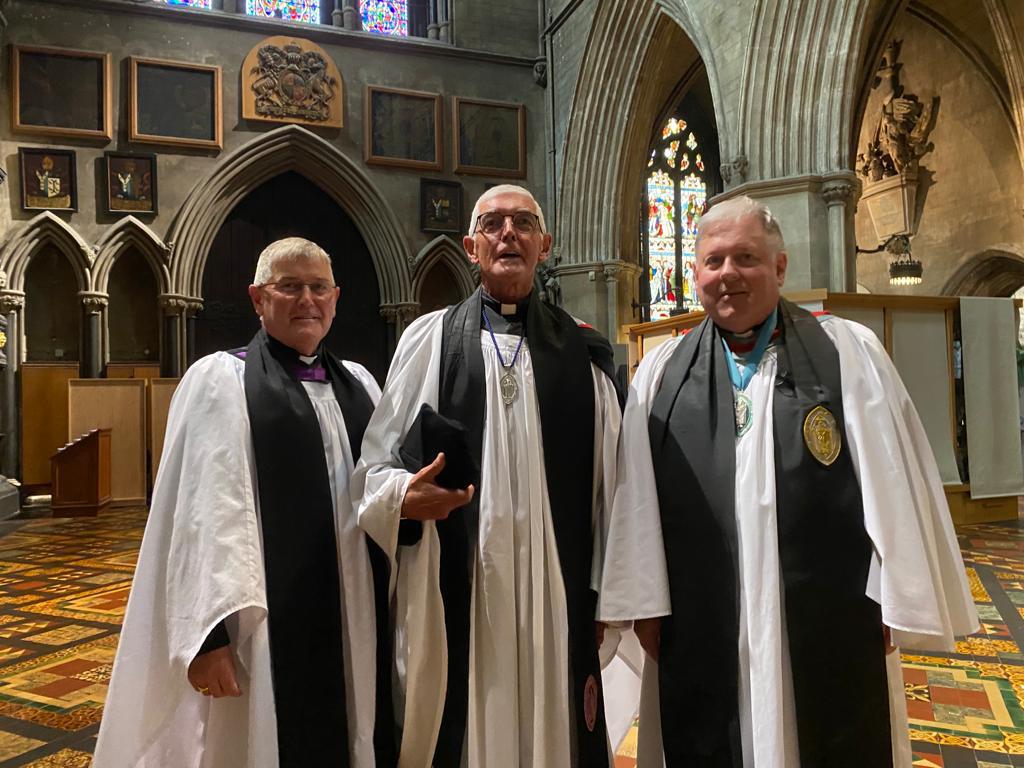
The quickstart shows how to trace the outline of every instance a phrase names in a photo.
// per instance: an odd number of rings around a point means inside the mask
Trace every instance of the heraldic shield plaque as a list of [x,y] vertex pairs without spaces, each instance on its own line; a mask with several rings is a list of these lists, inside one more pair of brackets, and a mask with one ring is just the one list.
[[242,65],[242,119],[301,124],[333,128],[342,128],[343,81],[336,64],[324,50],[309,40],[287,36],[275,36],[264,39],[250,50]]

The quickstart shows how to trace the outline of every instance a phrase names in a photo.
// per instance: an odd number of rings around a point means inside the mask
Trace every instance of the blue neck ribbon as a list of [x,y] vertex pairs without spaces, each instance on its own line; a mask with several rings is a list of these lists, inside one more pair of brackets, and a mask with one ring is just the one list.
[[755,345],[742,367],[737,364],[736,360],[725,339],[723,337],[722,342],[725,349],[725,355],[731,381],[735,389],[744,391],[752,379],[764,354],[768,347],[777,323],[777,310],[772,312],[762,325],[759,331]]

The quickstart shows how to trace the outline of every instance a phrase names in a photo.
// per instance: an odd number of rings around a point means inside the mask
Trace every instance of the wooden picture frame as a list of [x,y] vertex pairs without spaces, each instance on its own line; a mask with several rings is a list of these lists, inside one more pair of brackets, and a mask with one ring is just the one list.
[[455,96],[453,100],[453,120],[455,173],[516,178],[526,178],[526,114],[524,104],[462,98]]
[[18,147],[22,209],[28,211],[35,210],[78,211],[76,153],[72,150],[45,148],[36,148]]
[[129,60],[129,142],[218,150],[222,148],[223,135],[222,102],[222,69],[216,66],[131,56]]
[[414,169],[441,171],[443,167],[441,104],[440,94],[367,85],[365,89],[364,130],[364,159],[369,164]]
[[110,141],[113,136],[111,72],[111,58],[110,53],[47,47],[11,45],[11,122],[13,132],[45,136]]
[[112,215],[140,214],[149,215],[158,213],[156,154],[149,154],[114,152],[105,152],[103,159],[103,201],[102,210]]
[[462,185],[458,182],[421,178],[420,183],[420,227],[422,231],[458,235],[463,233],[462,218]]

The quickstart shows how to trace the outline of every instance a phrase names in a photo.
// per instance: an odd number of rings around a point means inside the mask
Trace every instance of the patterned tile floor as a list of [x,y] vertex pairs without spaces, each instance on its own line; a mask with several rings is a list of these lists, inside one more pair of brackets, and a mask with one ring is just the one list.
[[[0,767],[85,768],[89,765],[145,518],[143,510],[118,510],[93,519],[59,520],[43,519],[0,523]],[[952,655],[903,655],[915,766],[926,768],[991,768],[1024,765],[1024,549],[1024,523],[976,525],[962,529],[959,537],[973,593],[983,621],[982,631],[960,642]],[[635,730],[621,747],[616,768],[635,767]]]

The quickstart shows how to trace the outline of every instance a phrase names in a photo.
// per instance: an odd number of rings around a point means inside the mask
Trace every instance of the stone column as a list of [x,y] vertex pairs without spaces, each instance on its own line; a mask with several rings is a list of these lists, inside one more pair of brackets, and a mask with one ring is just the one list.
[[161,377],[180,377],[182,373],[181,351],[182,347],[181,341],[183,333],[183,316],[187,307],[187,302],[184,297],[172,294],[163,294],[158,299],[163,312],[163,343],[160,357]]
[[185,332],[186,368],[192,364],[197,359],[196,338],[196,314],[203,308],[203,303],[201,299],[193,298],[188,298],[186,302],[185,323]]
[[0,294],[0,312],[6,320],[6,325],[2,347],[7,362],[0,373],[0,473],[7,477],[20,477],[19,465],[20,445],[17,381],[17,372],[22,358],[20,341],[21,335],[19,317],[24,305],[24,293],[4,290]]
[[222,0],[222,10],[227,13],[238,13],[245,14],[245,0]]
[[448,4],[449,0],[437,0],[437,19],[439,27],[439,40],[443,42],[452,42],[451,27]]
[[824,181],[821,192],[827,206],[828,256],[829,260],[828,289],[833,292],[855,291],[856,281],[855,238],[853,228],[853,214],[859,190],[858,183],[853,179],[839,178]]
[[604,266],[603,272],[606,296],[606,327],[609,340],[614,344],[616,341],[618,325],[618,282],[621,271],[621,265],[614,263],[609,263]]
[[108,294],[93,292],[83,291],[78,294],[81,300],[84,311],[84,347],[82,351],[80,365],[80,375],[84,378],[101,378],[103,367],[102,342],[102,314],[108,303]]
[[341,12],[342,20],[341,26],[345,29],[350,30],[357,30],[360,28],[359,17],[358,0],[341,0],[343,3]]
[[439,34],[440,26],[438,22],[438,14],[437,3],[441,0],[428,0],[428,14],[427,37],[429,39],[435,40],[439,39]]
[[380,313],[385,319],[388,325],[387,339],[389,356],[393,355],[397,346],[397,342],[405,328],[419,314],[419,304],[415,302],[399,302],[391,304],[381,304]]

